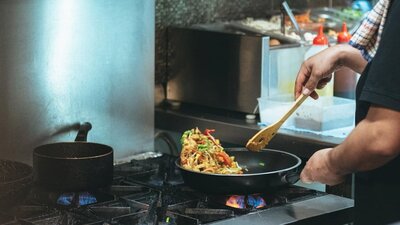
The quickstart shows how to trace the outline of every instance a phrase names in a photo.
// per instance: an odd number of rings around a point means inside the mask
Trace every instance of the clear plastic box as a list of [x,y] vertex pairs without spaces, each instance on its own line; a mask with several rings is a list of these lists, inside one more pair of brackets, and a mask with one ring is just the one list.
[[341,128],[351,126],[354,124],[355,110],[355,100],[331,96],[323,96],[316,100],[309,98],[304,102],[294,114],[294,124],[296,128],[307,129],[317,131],[322,131]]
[[[296,128],[314,131],[323,131],[347,127],[354,125],[355,107],[355,100],[331,96],[323,96],[316,100],[310,98],[306,99],[303,103],[288,119],[282,126],[288,128]],[[293,105],[294,100],[292,95],[280,95],[267,98],[258,98],[260,117],[260,122],[268,125],[277,122],[289,109]]]
[[[277,122],[289,109],[293,104],[294,102],[294,97],[291,95],[277,95],[279,96],[275,96],[268,98],[258,98],[258,99],[260,118],[261,123],[268,125]],[[282,126],[283,127],[289,127],[294,125],[294,121],[293,117],[289,117],[286,121]]]

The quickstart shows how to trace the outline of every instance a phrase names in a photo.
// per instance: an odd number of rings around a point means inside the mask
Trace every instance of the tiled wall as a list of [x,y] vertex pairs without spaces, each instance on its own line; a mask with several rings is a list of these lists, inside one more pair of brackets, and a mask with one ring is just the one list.
[[[274,11],[278,11],[282,0],[156,0],[156,66],[155,70],[156,96],[163,92],[157,89],[160,84],[166,80],[166,61],[167,56],[166,45],[166,28],[171,25],[176,25],[187,26],[192,24],[228,20],[242,19],[249,17],[259,18],[264,17]],[[317,7],[330,6],[336,7],[339,6],[345,6],[350,4],[350,0],[287,0],[289,6],[294,9],[301,9]]]

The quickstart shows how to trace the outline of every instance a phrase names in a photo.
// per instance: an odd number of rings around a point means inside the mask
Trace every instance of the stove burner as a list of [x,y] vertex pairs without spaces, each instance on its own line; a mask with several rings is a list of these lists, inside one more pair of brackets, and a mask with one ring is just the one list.
[[97,203],[97,201],[96,197],[88,192],[81,192],[79,193],[65,193],[61,194],[57,200],[57,204],[65,206],[69,206],[71,205],[76,206],[80,206],[92,204]]
[[254,208],[262,208],[266,206],[266,203],[264,199],[258,195],[249,195],[247,201],[248,205]]
[[14,225],[51,225],[55,224],[82,225],[126,225],[130,224],[161,225],[195,225],[208,224],[227,219],[232,219],[260,210],[316,196],[318,192],[296,187],[289,187],[273,193],[263,193],[245,196],[208,195],[197,191],[184,185],[181,177],[180,170],[176,170],[174,162],[176,158],[164,156],[156,159],[144,160],[132,160],[131,162],[114,166],[113,185],[88,192],[75,192],[67,193],[51,191],[34,186],[23,203],[12,210],[6,211],[0,211],[0,224]]
[[91,205],[114,200],[117,197],[109,190],[113,187],[109,187],[106,189],[100,189],[92,191],[72,192],[66,192],[54,191],[41,188],[42,187],[33,186],[21,206],[47,206],[51,208],[78,208],[81,206]]
[[233,207],[231,208],[246,209],[263,208],[267,205],[264,199],[264,198],[259,195],[231,195],[226,201],[226,206]]

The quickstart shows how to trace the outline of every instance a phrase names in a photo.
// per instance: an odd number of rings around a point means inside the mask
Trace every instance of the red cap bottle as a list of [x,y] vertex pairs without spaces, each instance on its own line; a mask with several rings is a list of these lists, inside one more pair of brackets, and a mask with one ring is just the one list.
[[322,25],[319,27],[319,31],[317,35],[313,40],[313,45],[328,45],[328,40],[327,36],[323,33],[323,27]]
[[[344,67],[334,72],[335,73],[334,78],[334,95],[338,97],[348,98],[353,99],[355,98],[355,92],[357,81],[357,76],[355,72],[348,68]],[[337,39],[337,43],[340,44],[348,43],[350,41],[351,37],[350,33],[348,33],[346,24],[347,23],[343,22],[342,27],[342,31],[338,33]]]
[[347,32],[347,26],[345,22],[343,22],[342,27],[342,31],[340,32],[339,33],[337,37],[337,42],[340,43],[347,43],[349,42],[351,38],[351,34]]

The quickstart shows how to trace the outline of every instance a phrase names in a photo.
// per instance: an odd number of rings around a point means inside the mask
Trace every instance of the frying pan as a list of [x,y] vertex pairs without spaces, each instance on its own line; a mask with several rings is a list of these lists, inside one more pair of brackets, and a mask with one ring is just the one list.
[[24,200],[30,189],[32,185],[32,167],[26,164],[20,162],[0,159],[0,208],[4,210],[8,209]]
[[40,146],[34,149],[33,154],[33,160],[34,182],[42,188],[53,191],[88,191],[107,186],[112,183],[113,175],[113,149],[109,146],[96,143],[86,142],[88,132],[92,127],[90,123],[81,123],[75,142],[65,142],[53,143]]
[[293,154],[281,151],[269,149],[264,149],[258,152],[251,152],[244,148],[226,148],[225,150],[230,156],[234,156],[239,165],[244,169],[242,174],[212,174],[192,171],[184,168],[180,165],[180,158],[175,161],[176,165],[181,171],[184,182],[191,187],[205,193],[214,194],[251,194],[269,191],[274,191],[288,185],[293,184],[299,180],[298,168],[301,163],[301,159]]

